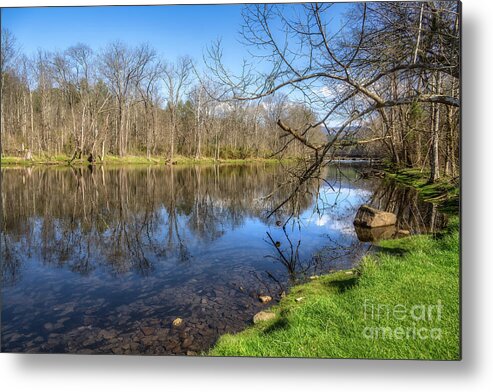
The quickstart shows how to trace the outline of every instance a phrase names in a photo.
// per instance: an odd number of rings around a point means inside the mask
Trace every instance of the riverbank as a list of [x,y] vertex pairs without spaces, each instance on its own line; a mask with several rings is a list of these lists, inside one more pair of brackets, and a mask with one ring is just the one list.
[[437,204],[439,210],[450,215],[459,215],[460,200],[459,178],[443,178],[434,184],[428,184],[428,173],[424,173],[417,169],[401,169],[386,172],[386,177],[396,181],[404,185],[413,187],[418,190],[423,200]]
[[421,173],[405,170],[388,176],[402,183],[417,188],[423,197],[438,204],[439,208],[451,214],[449,224],[445,231],[436,235],[421,235],[379,242],[376,253],[365,257],[356,270],[340,271],[294,287],[289,294],[270,310],[275,314],[275,319],[255,325],[236,335],[224,335],[207,354],[215,356],[309,357],[460,360],[459,258],[460,252],[458,204],[459,200],[459,189],[453,182],[445,181],[429,186]]
[[[296,158],[285,158],[281,159],[269,158],[222,159],[217,160],[213,158],[205,157],[198,159],[180,156],[176,156],[173,160],[173,165],[219,164],[231,164],[254,163],[264,163],[295,162]],[[1,158],[0,163],[3,166],[30,166],[41,165],[64,166],[68,166],[70,157],[66,155],[59,155],[55,156],[36,156],[29,160],[18,157],[7,156]],[[95,165],[164,165],[169,164],[169,160],[164,157],[153,156],[149,159],[144,156],[136,156],[132,155],[121,157],[113,155],[106,155],[103,163],[99,161]],[[86,166],[90,163],[85,159],[75,159],[70,165],[73,166]]]

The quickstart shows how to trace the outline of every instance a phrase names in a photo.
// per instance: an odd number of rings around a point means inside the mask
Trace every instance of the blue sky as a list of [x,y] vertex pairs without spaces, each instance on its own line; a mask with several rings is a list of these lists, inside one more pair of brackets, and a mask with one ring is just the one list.
[[[243,5],[235,5],[129,6],[10,8],[2,9],[2,28],[7,28],[15,35],[20,51],[29,56],[33,55],[40,49],[51,51],[62,51],[78,43],[85,43],[95,51],[105,47],[109,43],[116,40],[121,41],[133,46],[142,43],[148,43],[155,49],[160,57],[173,62],[180,56],[187,55],[196,61],[198,68],[205,68],[202,61],[205,50],[214,40],[221,39],[223,50],[223,62],[233,74],[240,75],[243,58],[254,64],[258,71],[270,66],[249,55],[247,48],[240,43],[240,31],[243,20],[241,13]],[[341,14],[349,5],[339,4],[328,11],[329,29],[337,32],[341,25]],[[300,9],[287,6],[282,12],[293,15]],[[296,92],[291,92],[293,100],[297,98]]]
[[79,42],[84,42],[96,50],[115,40],[119,40],[132,45],[147,42],[161,54],[170,59],[174,59],[182,55],[188,55],[197,60],[201,60],[204,48],[218,38],[222,39],[229,62],[239,64],[244,54],[244,50],[238,42],[238,32],[242,21],[241,12],[242,5],[214,6],[147,6],[77,7],[11,8],[2,10],[2,28],[7,28],[14,34],[23,52],[28,55],[36,52],[38,48],[49,50],[63,50]]
[[[2,8],[2,28],[7,28],[14,34],[23,53],[30,55],[35,53],[39,48],[52,51],[65,49],[80,42],[87,44],[96,51],[112,41],[119,40],[131,45],[147,42],[161,55],[172,61],[181,55],[188,55],[200,62],[206,47],[220,37],[224,50],[224,60],[227,66],[235,71],[239,70],[243,58],[249,58],[246,48],[239,43],[239,31],[243,20],[241,14],[242,4],[236,5],[146,6],[58,7],[18,8]],[[345,4],[339,4],[329,12],[337,19],[340,12],[344,10]]]

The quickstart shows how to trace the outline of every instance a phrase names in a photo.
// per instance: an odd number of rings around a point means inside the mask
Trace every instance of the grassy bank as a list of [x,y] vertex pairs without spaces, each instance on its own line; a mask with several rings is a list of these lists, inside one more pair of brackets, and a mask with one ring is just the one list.
[[434,184],[427,184],[429,174],[418,169],[401,169],[399,170],[391,171],[387,172],[387,177],[408,186],[411,186],[415,188],[419,191],[422,198],[426,201],[436,203],[441,211],[451,215],[459,215],[459,203],[460,195],[458,179],[453,179],[445,177],[441,179]]
[[[280,303],[270,310],[276,314],[276,319],[255,325],[238,334],[222,336],[209,354],[221,356],[307,357],[356,358],[399,358],[456,360],[460,358],[459,305],[459,221],[456,208],[446,231],[437,236],[423,235],[380,242],[377,252],[364,258],[357,270],[341,271],[295,287]],[[414,173],[397,173],[395,179],[417,187],[424,197],[435,200],[441,207],[453,212],[450,208],[458,197],[458,190],[454,188],[447,189],[445,196],[442,191],[449,185],[428,185]]]
[[[71,157],[64,155],[58,155],[56,156],[36,156],[29,160],[17,157],[7,156],[1,158],[0,162],[2,166],[15,166],[52,165],[67,165]],[[176,156],[173,160],[173,164],[180,165],[205,164],[230,164],[253,163],[279,163],[280,159],[260,158],[230,159],[223,159],[215,160],[214,158],[204,157],[198,159],[180,156]],[[113,155],[106,155],[103,163],[97,161],[96,165],[151,165],[165,165],[169,161],[163,157],[154,156],[149,159],[145,156],[131,155],[121,157]],[[75,160],[71,163],[72,166],[89,165],[89,162],[85,159]],[[293,158],[282,159],[283,162],[295,160]]]

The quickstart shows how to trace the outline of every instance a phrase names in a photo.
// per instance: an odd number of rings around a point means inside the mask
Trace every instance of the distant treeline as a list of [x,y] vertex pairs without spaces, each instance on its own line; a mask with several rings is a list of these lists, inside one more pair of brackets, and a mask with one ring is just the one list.
[[2,30],[1,94],[2,98],[2,155],[32,156],[45,154],[56,155],[65,154],[75,157],[92,154],[95,159],[103,159],[105,154],[110,153],[121,156],[132,154],[165,156],[171,160],[177,155],[189,157],[238,158],[267,157],[282,149],[283,155],[300,156],[304,149],[300,144],[284,149],[276,122],[280,115],[297,125],[312,121],[315,115],[307,106],[290,102],[284,94],[261,101],[220,101],[213,98],[214,87],[201,79],[191,59],[184,57],[172,62],[158,56],[153,48],[145,44],[133,47],[120,42],[113,42],[97,53],[84,44],[77,44],[59,52],[38,51],[35,56],[29,57],[20,52],[14,35],[9,30]]

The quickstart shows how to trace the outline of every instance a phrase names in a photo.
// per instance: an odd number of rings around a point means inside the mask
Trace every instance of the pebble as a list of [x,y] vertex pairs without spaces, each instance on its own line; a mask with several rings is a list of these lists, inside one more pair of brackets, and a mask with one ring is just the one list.
[[177,319],[173,320],[172,325],[175,327],[180,327],[183,323],[183,319],[179,318],[175,318]]
[[183,348],[187,348],[192,345],[193,341],[194,340],[190,337],[187,338],[183,341],[182,346]]
[[116,337],[117,335],[116,331],[102,330],[101,330],[99,334],[99,335],[105,339],[110,340]]
[[271,301],[272,299],[272,297],[267,295],[259,295],[258,297],[261,302],[263,303],[267,303]]

